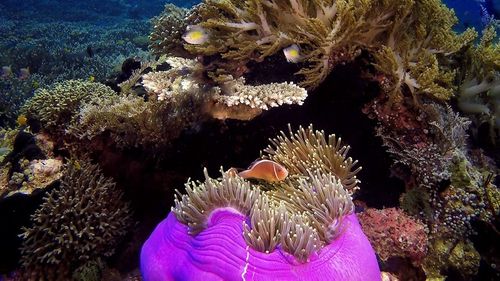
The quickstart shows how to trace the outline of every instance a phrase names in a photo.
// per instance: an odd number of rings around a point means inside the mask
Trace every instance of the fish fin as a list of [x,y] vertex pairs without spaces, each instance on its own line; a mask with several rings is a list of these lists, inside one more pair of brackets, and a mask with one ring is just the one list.
[[280,178],[278,176],[276,168],[276,164],[273,164],[273,169],[274,175],[276,180],[280,180]]
[[249,169],[251,169],[254,165],[260,161],[265,160],[263,159],[257,158],[259,159],[257,159],[250,163],[250,164],[248,168]]
[[239,171],[238,176],[239,176],[243,178],[247,178],[251,177],[249,174],[250,170],[245,170],[240,172]]

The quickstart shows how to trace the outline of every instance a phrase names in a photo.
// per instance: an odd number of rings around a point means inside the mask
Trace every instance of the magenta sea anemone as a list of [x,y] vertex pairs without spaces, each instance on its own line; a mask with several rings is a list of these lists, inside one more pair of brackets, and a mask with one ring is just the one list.
[[346,157],[348,147],[340,145],[340,141],[331,135],[327,142],[322,132],[310,128],[300,130],[289,138],[284,135],[272,141],[272,145],[266,149],[264,157],[279,162],[291,173],[284,181],[275,182],[249,181],[231,173],[223,173],[220,179],[210,178],[205,170],[205,182],[187,182],[185,194],[181,194],[168,217],[160,223],[143,246],[141,254],[141,270],[145,281],[176,280],[373,280],[380,280],[380,272],[373,249],[363,232],[353,211],[354,207],[351,196],[358,182],[355,175],[360,169],[350,170],[357,163]]

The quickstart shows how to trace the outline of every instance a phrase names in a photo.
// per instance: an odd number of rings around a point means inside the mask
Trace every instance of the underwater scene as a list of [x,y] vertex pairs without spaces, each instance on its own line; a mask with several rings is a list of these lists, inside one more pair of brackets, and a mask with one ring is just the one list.
[[0,281],[252,281],[377,281],[500,280],[500,0],[35,0],[0,0]]

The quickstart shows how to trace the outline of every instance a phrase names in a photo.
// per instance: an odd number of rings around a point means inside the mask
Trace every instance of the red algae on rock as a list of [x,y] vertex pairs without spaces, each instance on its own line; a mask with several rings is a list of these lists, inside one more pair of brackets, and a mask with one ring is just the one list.
[[370,208],[358,216],[363,229],[379,257],[385,262],[392,257],[402,257],[409,258],[415,266],[420,265],[427,253],[427,245],[428,239],[425,226],[420,222],[405,214],[402,210],[394,208],[390,208],[379,210]]

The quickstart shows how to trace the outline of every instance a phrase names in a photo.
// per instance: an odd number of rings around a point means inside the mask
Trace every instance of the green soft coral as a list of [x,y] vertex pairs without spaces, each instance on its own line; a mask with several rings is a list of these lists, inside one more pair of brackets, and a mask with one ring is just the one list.
[[442,67],[439,63],[439,59],[457,51],[475,38],[476,34],[473,30],[468,30],[462,35],[455,34],[451,29],[457,20],[452,11],[437,0],[416,1],[412,0],[253,0],[246,1],[235,0],[207,0],[197,8],[201,26],[207,30],[210,36],[207,43],[199,45],[185,45],[186,49],[195,54],[208,55],[221,54],[223,59],[233,61],[240,65],[252,60],[261,61],[266,57],[273,55],[292,44],[299,44],[303,58],[301,70],[297,74],[303,76],[302,86],[313,88],[319,85],[337,64],[353,60],[363,49],[374,53],[378,70],[390,77],[394,82],[393,89],[395,94],[400,94],[400,85],[407,85],[421,92],[442,100],[448,99],[452,94],[453,88],[451,84],[453,72]]
[[190,51],[197,54],[210,55],[221,53],[222,57],[226,59],[246,62],[252,60],[261,61],[265,57],[275,54],[291,44],[297,44],[301,47],[305,65],[299,73],[305,77],[301,85],[311,88],[318,86],[338,63],[351,60],[358,54],[361,47],[367,48],[373,46],[397,15],[398,9],[403,6],[400,1],[376,1],[366,0],[362,1],[308,0],[266,0],[262,1],[254,0],[247,1],[229,0],[222,1],[208,0],[199,10],[203,21],[199,24],[210,32],[209,41],[205,44],[184,46]]
[[478,45],[470,49],[468,56],[470,64],[465,75],[469,78],[475,77],[476,78],[486,78],[489,76],[493,76],[497,75],[500,68],[500,48],[499,39],[494,26],[488,26],[483,32],[482,36]]
[[478,45],[472,46],[462,55],[463,65],[460,70],[461,78],[459,89],[458,104],[459,108],[464,112],[475,115],[476,124],[489,123],[490,131],[490,136],[493,143],[498,142],[500,125],[500,49],[499,38],[496,33],[494,26],[489,26],[484,30]]
[[462,49],[473,41],[477,35],[473,29],[469,29],[461,34],[456,34],[451,28],[458,22],[453,12],[437,0],[426,0],[424,1],[407,1],[407,9],[403,9],[399,18],[392,24],[386,37],[386,42],[382,41],[383,47],[376,51],[374,55],[376,69],[387,76],[390,85],[388,93],[391,99],[396,100],[401,99],[403,88],[408,89],[413,96],[424,94],[438,100],[447,100],[452,97],[456,88],[453,83],[455,78],[455,71],[445,63],[451,55]]

